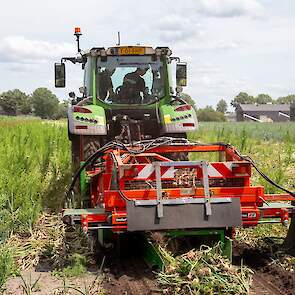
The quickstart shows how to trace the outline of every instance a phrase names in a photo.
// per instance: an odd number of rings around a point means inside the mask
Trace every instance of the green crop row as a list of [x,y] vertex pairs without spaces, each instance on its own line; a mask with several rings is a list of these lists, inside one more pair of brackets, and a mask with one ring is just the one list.
[[57,209],[61,204],[65,189],[70,177],[70,153],[66,127],[62,125],[57,125],[39,120],[34,120],[11,118],[1,118],[0,123],[0,219],[0,241],[6,239],[12,232],[19,231],[30,231],[34,222],[41,210],[46,208]]
[[[229,122],[225,123],[201,123],[199,130],[189,135],[190,140],[199,141],[206,143],[221,142],[228,143],[234,146],[244,155],[250,156],[261,170],[277,183],[282,186],[294,191],[295,189],[295,123],[258,123],[246,122],[242,123]],[[282,192],[260,177],[253,169],[252,184],[256,185],[259,184],[264,185],[267,193]],[[218,160],[212,155],[203,155],[208,160]]]

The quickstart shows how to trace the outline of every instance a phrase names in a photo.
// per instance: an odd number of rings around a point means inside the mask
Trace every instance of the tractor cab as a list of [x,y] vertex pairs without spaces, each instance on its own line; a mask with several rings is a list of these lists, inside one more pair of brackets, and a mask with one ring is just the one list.
[[[84,72],[84,82],[81,91],[84,96],[78,99],[71,93],[73,100],[68,112],[69,137],[71,141],[78,141],[79,150],[89,143],[95,146],[101,146],[101,141],[106,142],[116,139],[128,143],[139,140],[156,138],[160,136],[186,137],[186,132],[196,130],[198,124],[195,110],[189,103],[181,98],[182,87],[186,86],[187,65],[178,58],[172,56],[172,51],[167,47],[133,46],[95,47],[81,52],[79,41],[81,34],[80,29],[76,27],[75,34],[78,44],[78,54],[74,57],[63,57],[60,63],[55,63],[55,87],[65,87],[65,62],[80,63]],[[171,76],[173,63],[176,68],[176,79]],[[173,87],[173,80],[176,80],[177,87]]]

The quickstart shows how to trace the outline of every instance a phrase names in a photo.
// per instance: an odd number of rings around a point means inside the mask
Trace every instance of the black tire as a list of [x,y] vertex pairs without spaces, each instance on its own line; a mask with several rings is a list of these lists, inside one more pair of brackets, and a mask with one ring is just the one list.
[[73,135],[72,133],[71,138],[71,146],[72,164],[72,172],[75,173],[79,167],[80,165],[80,136],[78,135]]
[[[72,164],[72,174],[74,175],[80,166],[81,161],[84,161],[100,148],[100,136],[87,136],[75,135],[71,134],[71,142]],[[78,204],[83,208],[84,206],[88,207],[89,205],[90,199],[84,197],[83,200],[80,191],[80,176],[76,182],[74,188],[75,196],[76,202],[75,200],[76,205]],[[92,166],[90,164],[89,168]]]
[[[176,152],[178,153],[173,153],[165,154],[164,156],[174,161],[189,161],[189,156],[188,152]],[[164,135],[168,137],[179,138],[183,138],[187,139],[187,137],[186,133],[174,133],[172,134],[166,134]]]
[[83,136],[83,159],[84,161],[87,159],[101,147],[101,141],[99,136],[90,136],[86,135],[88,136]]
[[71,141],[72,163],[72,169],[74,173],[79,167],[81,161],[85,161],[88,158],[100,148],[101,144],[101,140],[100,136],[90,136],[86,135],[86,136],[75,135],[71,134]]

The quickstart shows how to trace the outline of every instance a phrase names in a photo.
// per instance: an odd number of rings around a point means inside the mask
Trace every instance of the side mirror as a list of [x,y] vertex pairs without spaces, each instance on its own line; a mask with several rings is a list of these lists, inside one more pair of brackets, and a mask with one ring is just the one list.
[[55,87],[60,88],[64,88],[65,86],[65,64],[63,63],[55,63]]
[[184,87],[182,86],[187,86],[187,64],[185,63],[177,63],[176,68],[176,85],[179,86]]
[[71,99],[75,99],[76,97],[76,96],[74,92],[70,92],[69,95],[69,96]]

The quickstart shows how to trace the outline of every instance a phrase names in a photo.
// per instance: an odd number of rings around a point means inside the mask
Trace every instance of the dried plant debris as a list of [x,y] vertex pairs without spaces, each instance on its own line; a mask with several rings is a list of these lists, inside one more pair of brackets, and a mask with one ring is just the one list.
[[168,251],[161,247],[158,248],[166,263],[165,271],[159,273],[157,278],[158,282],[164,290],[164,294],[248,294],[252,280],[252,271],[248,268],[244,266],[238,267],[231,265],[228,259],[222,256],[220,244],[212,248],[207,246],[203,246],[198,250],[194,249],[182,255],[174,257]]
[[85,262],[85,265],[89,263],[93,263],[93,251],[90,239],[87,236],[80,228],[66,229],[59,216],[55,215],[43,214],[36,223],[31,233],[26,235],[16,234],[9,238],[6,243],[6,247],[12,248],[12,252],[18,266],[22,271],[38,265],[39,263],[46,264],[51,268],[62,268],[71,264],[74,258],[73,257],[81,256]]

